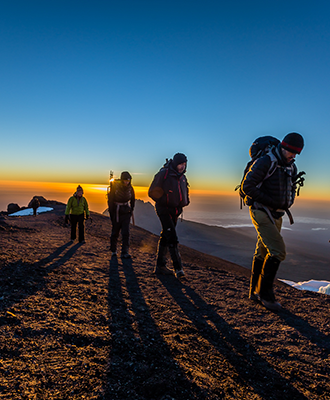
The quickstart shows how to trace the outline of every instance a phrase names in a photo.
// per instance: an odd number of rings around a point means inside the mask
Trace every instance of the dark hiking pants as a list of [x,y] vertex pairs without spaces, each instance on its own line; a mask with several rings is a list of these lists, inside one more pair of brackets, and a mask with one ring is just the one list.
[[79,242],[81,242],[85,240],[84,235],[84,214],[76,215],[72,214],[70,215],[71,231],[71,240],[75,240],[76,239],[76,235],[77,223],[78,225],[78,236]]
[[128,253],[129,247],[129,230],[131,215],[130,213],[120,214],[119,212],[118,221],[115,220],[115,217],[112,221],[112,231],[110,239],[110,248],[111,252],[116,252],[117,250],[117,246],[118,238],[121,230],[122,240],[122,253]]
[[162,213],[157,213],[161,223],[162,227],[162,231],[161,231],[159,244],[162,246],[166,247],[172,245],[177,246],[178,242],[178,239],[176,231],[176,226],[178,217],[176,215],[169,212],[168,213],[160,212]]
[[176,228],[178,216],[175,212],[175,208],[172,213],[169,208],[168,211],[162,210],[157,210],[157,214],[160,220],[162,226],[162,230],[160,236],[159,244],[159,248],[169,248],[170,255],[173,263],[174,269],[177,271],[182,269],[181,257],[178,248],[178,239],[176,231]]

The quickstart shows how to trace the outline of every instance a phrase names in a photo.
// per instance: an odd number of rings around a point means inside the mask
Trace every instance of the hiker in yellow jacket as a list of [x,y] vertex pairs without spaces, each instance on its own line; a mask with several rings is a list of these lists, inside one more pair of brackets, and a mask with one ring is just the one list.
[[76,238],[76,228],[78,223],[78,231],[79,233],[78,238],[80,243],[85,243],[84,232],[84,220],[89,218],[89,210],[87,201],[83,195],[83,189],[79,184],[75,194],[69,198],[66,208],[65,213],[65,223],[68,223],[70,219],[71,227],[71,241],[74,241]]

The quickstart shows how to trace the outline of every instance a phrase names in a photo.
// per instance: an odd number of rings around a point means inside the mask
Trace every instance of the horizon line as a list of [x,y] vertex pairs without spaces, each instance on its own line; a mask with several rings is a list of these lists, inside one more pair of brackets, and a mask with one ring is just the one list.
[[[86,185],[91,189],[103,191],[105,191],[109,184],[103,183],[94,183],[79,181],[74,182],[70,181],[51,181],[29,180],[10,180],[2,179],[0,181],[0,185],[9,185],[7,186],[22,185],[27,186],[32,184],[36,185],[40,185],[55,189],[56,185],[65,185],[67,190],[67,186],[75,186],[79,184]],[[189,192],[194,195],[209,196],[215,197],[218,196],[222,196],[239,197],[239,193],[234,190],[229,190],[195,189],[190,188]],[[318,197],[309,195],[302,195],[301,198],[306,201],[330,201],[328,195],[324,194]],[[134,189],[137,191],[146,193],[149,186],[133,185]],[[60,188],[56,188],[57,190]]]

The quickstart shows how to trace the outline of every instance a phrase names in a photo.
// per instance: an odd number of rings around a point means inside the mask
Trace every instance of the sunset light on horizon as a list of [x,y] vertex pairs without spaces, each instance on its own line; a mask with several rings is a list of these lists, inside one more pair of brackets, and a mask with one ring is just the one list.
[[39,194],[65,202],[78,183],[84,185],[92,210],[102,210],[110,170],[114,170],[116,179],[125,170],[131,173],[138,198],[148,202],[147,187],[166,160],[178,152],[186,153],[188,160],[187,173],[193,204],[236,201],[238,194],[234,190],[249,159],[249,147],[258,136],[273,135],[281,140],[287,133],[294,131],[301,133],[305,140],[305,147],[296,159],[297,169],[306,171],[305,184],[295,205],[322,202],[326,217],[327,201],[330,197],[329,119],[330,83],[328,68],[330,57],[329,25],[330,7],[329,2],[288,1],[266,2],[261,0],[228,2],[212,0],[207,3],[175,1],[160,3],[146,0],[121,2],[48,2],[20,0],[16,2],[3,2],[0,6],[0,47],[2,58],[0,69],[1,92],[0,97],[1,112],[0,125],[2,152],[0,160],[1,181],[0,206],[3,211],[9,202],[26,204],[33,195]]
[[[42,196],[49,200],[53,200],[66,203],[71,195],[75,192],[77,185],[81,184],[84,190],[84,194],[88,202],[91,211],[102,213],[107,209],[107,184],[102,185],[90,183],[47,182],[27,181],[8,181],[2,180],[0,183],[1,190],[0,201],[0,211],[6,211],[8,203],[15,203],[22,207],[26,207],[34,195]],[[229,209],[239,212],[239,197],[238,192],[234,191],[234,186],[229,190],[218,191],[195,189],[190,188],[190,193],[191,203],[187,208],[189,214],[195,210],[209,210],[215,208],[219,211],[225,211]],[[310,213],[317,214],[324,212],[325,217],[330,205],[330,201],[327,195],[316,197],[303,187],[294,207],[301,210],[308,209]],[[148,186],[136,186],[133,184],[137,199],[153,204],[153,202],[148,196]]]

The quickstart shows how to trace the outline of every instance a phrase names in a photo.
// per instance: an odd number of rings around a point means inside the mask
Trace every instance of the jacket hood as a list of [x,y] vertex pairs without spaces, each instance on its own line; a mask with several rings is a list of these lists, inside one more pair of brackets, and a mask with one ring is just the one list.
[[185,170],[181,173],[179,173],[176,168],[178,166],[172,161],[174,160],[170,160],[169,169],[175,174],[179,177],[185,174],[186,170],[186,167]]

